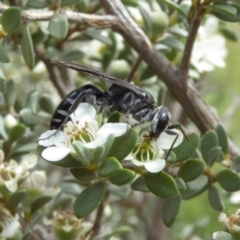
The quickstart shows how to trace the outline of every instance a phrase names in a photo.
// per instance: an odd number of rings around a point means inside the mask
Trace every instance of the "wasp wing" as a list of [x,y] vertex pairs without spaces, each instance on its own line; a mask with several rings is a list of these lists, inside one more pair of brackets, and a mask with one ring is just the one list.
[[58,66],[61,66],[69,68],[75,70],[79,72],[85,73],[87,75],[96,77],[112,84],[114,84],[126,89],[130,90],[136,94],[143,97],[146,97],[146,93],[140,88],[129,83],[113,77],[107,75],[95,69],[92,69],[75,63],[67,61],[61,60],[54,60],[56,59],[52,60],[52,63]]

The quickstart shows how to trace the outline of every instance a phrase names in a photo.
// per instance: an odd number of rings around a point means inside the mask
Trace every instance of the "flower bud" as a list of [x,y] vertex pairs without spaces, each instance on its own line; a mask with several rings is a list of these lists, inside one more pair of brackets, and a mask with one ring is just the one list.
[[130,67],[127,61],[125,60],[114,60],[114,62],[113,60],[109,66],[108,71],[108,72],[110,75],[120,79],[125,79],[129,73],[130,69]]

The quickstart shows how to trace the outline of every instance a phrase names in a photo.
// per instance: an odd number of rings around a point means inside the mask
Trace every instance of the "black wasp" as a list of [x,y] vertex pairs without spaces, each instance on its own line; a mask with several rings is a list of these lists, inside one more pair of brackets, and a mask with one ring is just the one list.
[[[186,138],[187,137],[182,129],[180,124],[175,124],[169,125],[171,117],[168,108],[163,106],[157,107],[152,95],[147,91],[129,83],[104,74],[97,70],[88,68],[71,62],[60,60],[54,60],[53,64],[61,67],[65,67],[96,77],[112,84],[108,90],[104,92],[94,85],[88,84],[76,89],[69,93],[59,104],[52,117],[50,124],[50,129],[61,129],[63,126],[69,119],[70,114],[73,113],[81,102],[88,102],[101,108],[108,106],[110,111],[117,111],[128,115],[132,114],[133,118],[137,120],[140,125],[151,120],[151,130],[149,136],[152,138],[158,138],[161,133],[165,131],[167,134],[176,136],[169,151],[167,152],[166,160],[178,137],[177,133],[170,129],[180,128]],[[139,125],[137,124],[133,126]]]

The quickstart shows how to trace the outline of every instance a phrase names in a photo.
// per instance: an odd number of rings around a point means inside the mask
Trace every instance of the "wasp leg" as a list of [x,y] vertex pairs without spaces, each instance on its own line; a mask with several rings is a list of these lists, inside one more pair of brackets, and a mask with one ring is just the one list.
[[169,150],[168,151],[166,156],[165,159],[167,162],[167,158],[169,157],[169,155],[173,148],[175,143],[176,143],[177,140],[179,136],[178,133],[175,132],[168,129],[166,129],[165,132],[170,135],[175,135],[176,136]]
[[170,125],[169,125],[167,129],[173,129],[177,128],[180,129],[180,130],[183,134],[185,138],[189,141],[191,140],[189,139],[181,124],[172,124]]

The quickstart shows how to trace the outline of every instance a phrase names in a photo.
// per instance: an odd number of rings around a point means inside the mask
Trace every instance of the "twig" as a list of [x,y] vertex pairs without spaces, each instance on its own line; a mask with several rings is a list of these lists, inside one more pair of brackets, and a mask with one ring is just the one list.
[[[118,26],[118,21],[116,17],[109,15],[99,16],[101,15],[88,14],[82,13],[78,13],[71,11],[61,11],[61,12],[68,20],[76,23],[85,24],[97,28],[114,28],[117,24]],[[42,11],[30,10],[24,10],[26,11],[22,11],[22,20],[26,22],[37,21],[47,21],[53,16],[54,12],[49,10],[45,11],[41,10]],[[8,10],[8,6],[0,2],[0,13],[3,13],[7,8]]]
[[199,5],[196,9],[196,11],[191,21],[190,27],[187,39],[184,50],[183,55],[180,66],[178,70],[179,80],[186,83],[188,79],[188,74],[190,63],[192,52],[197,34],[203,17],[204,15],[204,10],[203,5]]
[[139,56],[133,65],[131,70],[127,78],[127,82],[128,82],[132,81],[133,77],[139,66],[142,60],[142,58],[143,57]]

